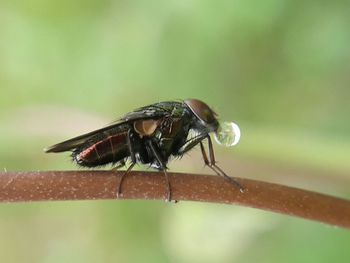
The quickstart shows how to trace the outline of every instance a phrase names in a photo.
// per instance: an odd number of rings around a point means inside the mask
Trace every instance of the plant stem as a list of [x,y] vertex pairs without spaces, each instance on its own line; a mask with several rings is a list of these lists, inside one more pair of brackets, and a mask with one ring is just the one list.
[[[196,201],[242,205],[312,220],[350,229],[350,201],[309,191],[276,184],[247,179],[238,178],[239,183],[247,189],[242,193],[233,185],[219,176],[172,173],[168,173],[172,189],[172,198],[179,201]],[[44,171],[40,172],[0,172],[0,202],[23,202],[38,201],[71,200],[116,199],[118,184],[124,171]],[[166,186],[163,172],[144,172],[132,171],[125,178],[123,182],[121,199],[165,200],[166,196]]]

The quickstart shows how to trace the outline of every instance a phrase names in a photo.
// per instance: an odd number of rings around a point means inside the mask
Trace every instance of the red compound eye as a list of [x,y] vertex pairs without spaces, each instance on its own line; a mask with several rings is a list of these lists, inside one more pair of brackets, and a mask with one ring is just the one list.
[[201,101],[196,99],[188,99],[184,101],[184,102],[198,118],[207,124],[213,124],[217,122],[216,114],[208,105]]

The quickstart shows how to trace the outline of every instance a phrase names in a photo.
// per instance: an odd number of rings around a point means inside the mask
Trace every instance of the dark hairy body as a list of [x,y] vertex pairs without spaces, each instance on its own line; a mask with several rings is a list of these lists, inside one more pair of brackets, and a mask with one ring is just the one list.
[[[163,102],[148,107],[148,111],[152,110],[157,111],[157,117],[147,118],[146,114],[142,114],[144,110],[143,108],[124,116],[122,119],[126,122],[96,134],[90,138],[85,143],[74,149],[72,156],[74,161],[82,166],[91,167],[99,166],[111,163],[118,166],[126,162],[129,158],[133,158],[130,152],[133,152],[138,163],[149,164],[155,168],[162,169],[162,165],[166,164],[171,155],[178,156],[185,153],[179,150],[184,146],[188,136],[191,122],[192,122],[190,113],[187,109],[183,109],[181,103],[173,103]],[[140,131],[136,128],[143,124],[148,124],[152,126],[147,131],[147,127]],[[157,157],[150,147],[154,147],[160,158],[160,163]],[[130,140],[131,151],[129,151],[128,140]],[[152,134],[144,134],[152,130]],[[139,114],[143,117],[139,119]]]
[[[201,101],[193,99],[189,99],[181,102],[171,101],[157,103],[137,109],[125,115],[115,123],[103,128],[74,138],[52,146],[45,151],[50,152],[55,152],[72,151],[72,158],[79,165],[85,167],[96,167],[111,164],[117,167],[123,167],[129,159],[132,163],[127,169],[125,175],[131,170],[136,163],[147,164],[157,169],[164,171],[168,189],[167,200],[171,201],[171,190],[169,180],[166,171],[168,161],[173,157],[179,157],[190,150],[195,146],[200,144],[204,162],[218,174],[223,176],[231,181],[242,190],[242,186],[231,177],[227,176],[215,163],[214,153],[209,133],[217,130],[219,126],[216,115],[206,104]],[[206,153],[202,140],[208,139],[209,155],[209,159]],[[125,176],[123,176],[118,189],[118,195],[121,194],[121,185]],[[189,136],[190,130],[196,136]]]

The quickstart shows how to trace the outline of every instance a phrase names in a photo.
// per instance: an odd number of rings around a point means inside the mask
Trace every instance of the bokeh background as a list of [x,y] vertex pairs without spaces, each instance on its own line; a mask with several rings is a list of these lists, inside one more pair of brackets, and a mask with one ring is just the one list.
[[[233,120],[240,124],[243,136],[238,147],[227,149],[216,145],[217,158],[225,171],[234,176],[252,178],[309,189],[350,199],[350,89],[350,21],[348,1],[236,0],[219,1],[199,0],[143,1],[69,0],[1,0],[0,6],[0,169],[6,171],[76,169],[67,155],[43,154],[44,147],[102,126],[134,108],[163,100],[194,98],[202,99],[214,108],[223,120]],[[29,204],[1,204],[0,209],[0,262],[7,262],[229,262],[350,262],[350,235],[348,231],[304,220],[243,207],[184,202],[175,205],[153,201],[86,201],[82,202],[49,202]],[[195,149],[190,155],[169,165],[172,171],[212,173],[203,167],[199,151]]]

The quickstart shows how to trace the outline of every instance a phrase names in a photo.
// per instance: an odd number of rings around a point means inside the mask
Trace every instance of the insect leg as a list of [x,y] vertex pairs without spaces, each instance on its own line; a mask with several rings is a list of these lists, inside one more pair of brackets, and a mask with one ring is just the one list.
[[167,172],[166,171],[167,168],[166,165],[162,159],[159,153],[156,148],[153,144],[151,140],[149,140],[148,143],[149,147],[160,166],[160,167],[164,173],[166,182],[167,190],[167,194],[166,201],[170,202],[171,200],[171,187]]
[[123,174],[119,182],[117,193],[117,197],[118,199],[121,195],[122,189],[122,184],[126,175],[129,173],[136,163],[136,159],[135,152],[132,145],[131,140],[131,129],[129,129],[127,135],[126,140],[130,155],[131,160],[131,164]]
[[209,161],[205,151],[204,144],[203,146],[202,140],[200,143],[202,155],[205,163],[207,165],[217,174],[224,177],[226,179],[235,185],[235,186],[239,188],[240,192],[242,192],[244,191],[244,187],[236,180],[232,177],[228,176],[220,167],[216,165],[215,157],[212,142],[210,136],[207,136],[209,152]]
[[122,193],[121,189],[122,191],[122,184],[124,180],[124,179],[129,172],[131,171],[135,164],[136,163],[132,163],[123,174],[119,182],[119,184],[117,192],[117,197],[118,199],[121,195]]
[[126,161],[122,160],[118,163],[120,164],[118,164],[111,169],[113,171],[118,171],[118,169],[124,167],[125,166],[125,162]]
[[208,159],[208,157],[205,151],[205,149],[202,141],[201,140],[200,145],[202,155],[205,165],[209,166],[211,169],[211,165]]
[[133,146],[131,142],[131,129],[129,129],[127,135],[127,144],[129,151],[131,160],[134,165],[136,162],[136,157],[135,152],[133,148]]
[[195,138],[192,138],[194,139],[188,141],[187,145],[183,148],[179,150],[178,155],[182,155],[189,151],[197,145],[204,139],[207,137],[204,136],[199,136]]

